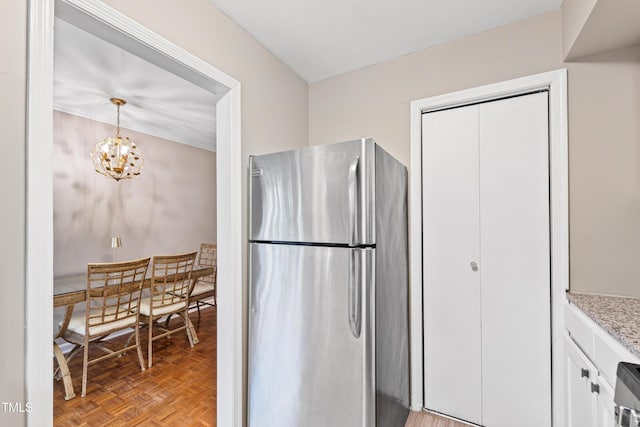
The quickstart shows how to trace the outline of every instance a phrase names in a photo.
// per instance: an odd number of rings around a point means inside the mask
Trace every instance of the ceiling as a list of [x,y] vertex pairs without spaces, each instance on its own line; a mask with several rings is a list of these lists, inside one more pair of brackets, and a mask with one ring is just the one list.
[[560,7],[562,0],[319,0],[210,0],[219,8],[247,31],[308,82],[314,82],[416,51],[520,20]]
[[115,125],[116,121],[116,107],[109,102],[110,96],[126,99],[127,104],[121,108],[121,127],[215,152],[215,104],[228,90],[225,86],[204,88],[146,60],[131,52],[108,42],[61,19],[56,18],[54,44],[54,109],[75,115]]

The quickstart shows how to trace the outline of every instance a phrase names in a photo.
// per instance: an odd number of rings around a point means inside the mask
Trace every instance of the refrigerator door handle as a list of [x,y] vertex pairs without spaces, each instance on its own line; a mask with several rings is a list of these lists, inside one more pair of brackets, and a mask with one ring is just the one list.
[[355,248],[351,253],[349,260],[348,300],[348,311],[349,323],[352,334],[355,338],[359,338],[361,331],[361,300],[360,259],[361,251]]
[[357,176],[357,172],[360,159],[358,155],[351,163],[349,167],[348,178],[349,217],[349,245],[353,246],[359,242],[358,229],[358,201],[360,197],[359,190],[359,185]]

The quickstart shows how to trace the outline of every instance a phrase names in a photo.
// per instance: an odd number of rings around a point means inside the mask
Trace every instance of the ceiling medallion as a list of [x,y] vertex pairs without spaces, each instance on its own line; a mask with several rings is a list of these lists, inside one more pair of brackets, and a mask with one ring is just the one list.
[[122,179],[129,179],[140,175],[143,166],[144,160],[140,151],[136,144],[127,137],[120,136],[120,107],[126,104],[125,100],[118,98],[110,98],[110,102],[117,106],[117,131],[115,137],[106,137],[97,143],[91,154],[91,158],[96,172],[112,178],[118,181]]

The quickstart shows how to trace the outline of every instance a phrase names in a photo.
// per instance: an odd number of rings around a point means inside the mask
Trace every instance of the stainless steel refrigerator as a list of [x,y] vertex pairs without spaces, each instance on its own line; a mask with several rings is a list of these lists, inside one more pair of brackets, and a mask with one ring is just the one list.
[[250,157],[250,285],[249,306],[248,419],[250,427],[361,427],[403,427],[409,410],[407,210],[407,172],[404,166],[368,138],[347,142]]

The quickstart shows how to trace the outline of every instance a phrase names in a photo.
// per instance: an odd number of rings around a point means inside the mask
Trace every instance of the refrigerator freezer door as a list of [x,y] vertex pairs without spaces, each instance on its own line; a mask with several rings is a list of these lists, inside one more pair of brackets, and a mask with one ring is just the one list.
[[251,157],[250,164],[250,241],[307,242],[356,246],[375,244],[375,232],[373,213],[373,186],[375,170],[375,144],[370,138],[341,143],[311,147],[303,149]]
[[323,427],[327,426],[360,427],[373,425],[375,417],[375,391],[373,381],[373,347],[371,341],[371,297],[369,293],[371,274],[365,270],[371,266],[374,250],[311,246],[251,243],[250,247],[249,368],[249,427]]

